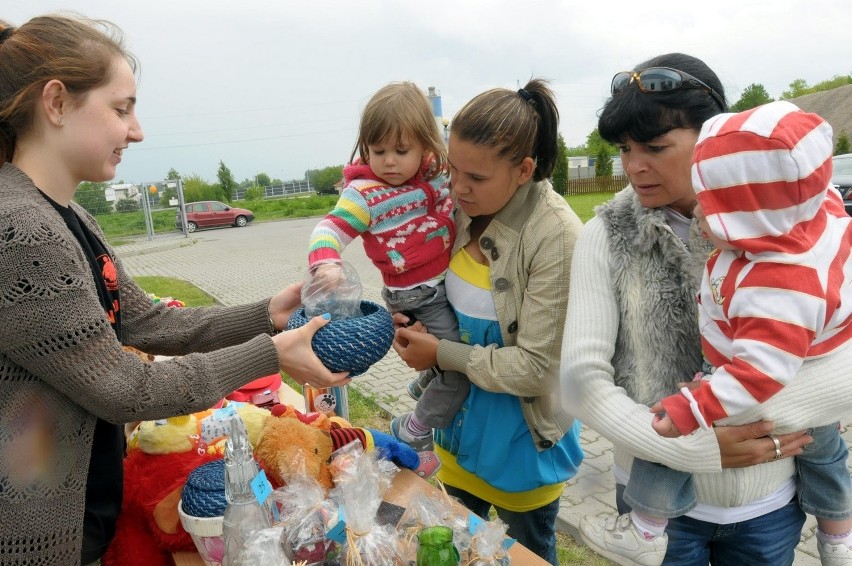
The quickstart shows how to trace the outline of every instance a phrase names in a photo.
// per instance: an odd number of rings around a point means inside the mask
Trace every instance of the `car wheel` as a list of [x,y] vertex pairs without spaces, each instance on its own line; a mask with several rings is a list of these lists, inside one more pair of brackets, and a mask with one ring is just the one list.
[[187,231],[188,233],[192,233],[196,231],[197,227],[196,223],[191,221],[187,223]]
[[235,226],[239,227],[243,227],[247,225],[247,218],[244,216],[238,216],[235,220]]

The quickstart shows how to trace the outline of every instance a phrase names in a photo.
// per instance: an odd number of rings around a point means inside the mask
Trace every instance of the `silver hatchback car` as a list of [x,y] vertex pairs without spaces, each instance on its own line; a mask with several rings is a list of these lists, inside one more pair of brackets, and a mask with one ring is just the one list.
[[838,190],[843,198],[845,209],[848,215],[852,216],[852,153],[847,154],[837,155],[833,157],[833,172],[831,181]]

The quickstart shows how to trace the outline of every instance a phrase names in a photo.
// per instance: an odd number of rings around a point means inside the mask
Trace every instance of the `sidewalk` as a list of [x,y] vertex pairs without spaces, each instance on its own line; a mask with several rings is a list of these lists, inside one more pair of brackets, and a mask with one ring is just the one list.
[[[191,238],[175,237],[160,237],[150,241],[142,240],[116,247],[118,253],[130,275],[155,275],[179,278],[192,282],[224,305],[234,305],[266,298],[286,285],[304,278],[307,237],[316,220],[304,219],[295,221],[256,224],[248,228],[213,230],[194,233]],[[614,513],[614,483],[610,469],[613,462],[611,443],[592,430],[584,427],[581,436],[585,459],[576,477],[569,481],[562,495],[557,527],[579,541],[577,529],[581,516]],[[413,372],[392,351],[367,372],[354,380],[351,386],[359,391],[373,396],[388,413],[395,416],[413,409],[414,403],[406,393],[406,385],[413,377]],[[371,269],[359,267],[366,261],[360,245],[351,245],[343,258],[354,263],[363,278],[364,298],[381,302],[379,293],[381,282],[370,276]],[[814,533],[816,523],[812,517],[808,517],[796,555],[795,566],[819,566]],[[844,439],[852,443],[852,420],[847,416],[842,420]]]

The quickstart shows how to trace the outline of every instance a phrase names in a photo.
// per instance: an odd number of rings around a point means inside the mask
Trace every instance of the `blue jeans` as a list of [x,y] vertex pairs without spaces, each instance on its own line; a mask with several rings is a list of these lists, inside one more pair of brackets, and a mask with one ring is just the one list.
[[797,473],[797,485],[799,502],[802,510],[817,517],[832,519],[843,519],[852,516],[852,482],[847,464],[849,452],[846,443],[839,433],[839,424],[813,428],[808,431],[815,441],[803,447],[803,453],[795,458]]
[[[705,566],[709,563],[714,566],[753,565],[788,566],[793,564],[795,550],[800,538],[806,516],[794,499],[785,506],[777,510],[749,520],[730,524],[715,524],[683,516],[670,519],[667,526],[668,547],[663,566]],[[616,485],[616,503],[620,514],[629,512],[630,508],[623,499],[624,486]]]
[[[835,519],[844,519],[852,516],[852,482],[847,464],[848,449],[837,424],[813,428],[808,431],[815,441],[805,447],[802,454],[796,457],[798,497],[801,508],[806,512],[822,518]],[[665,466],[636,458],[631,469],[630,481],[623,495],[624,501],[639,513],[654,517],[671,518],[684,515],[694,508],[697,502],[692,477],[690,473],[670,469]]]
[[671,469],[661,464],[647,461],[639,458],[634,458],[628,485],[624,490],[623,499],[634,510],[647,516],[671,519],[684,515],[693,509],[697,503],[692,475],[691,473]]
[[[494,506],[498,516],[508,527],[507,534],[525,547],[551,564],[557,566],[556,541],[556,529],[555,525],[559,507],[559,498],[551,503],[534,510],[523,512],[516,512]],[[448,494],[459,499],[469,510],[483,518],[488,518],[492,504],[460,489],[450,486],[444,485]]]

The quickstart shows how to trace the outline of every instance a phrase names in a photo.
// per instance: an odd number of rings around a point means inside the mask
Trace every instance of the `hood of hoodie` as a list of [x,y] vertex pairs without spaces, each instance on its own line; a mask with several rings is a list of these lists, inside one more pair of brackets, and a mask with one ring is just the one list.
[[714,235],[749,253],[802,253],[810,249],[823,231],[839,200],[830,182],[832,170],[832,131],[828,123],[815,114],[804,112],[790,102],[777,101],[741,113],[717,115],[704,123],[693,155],[692,182],[710,228]]

